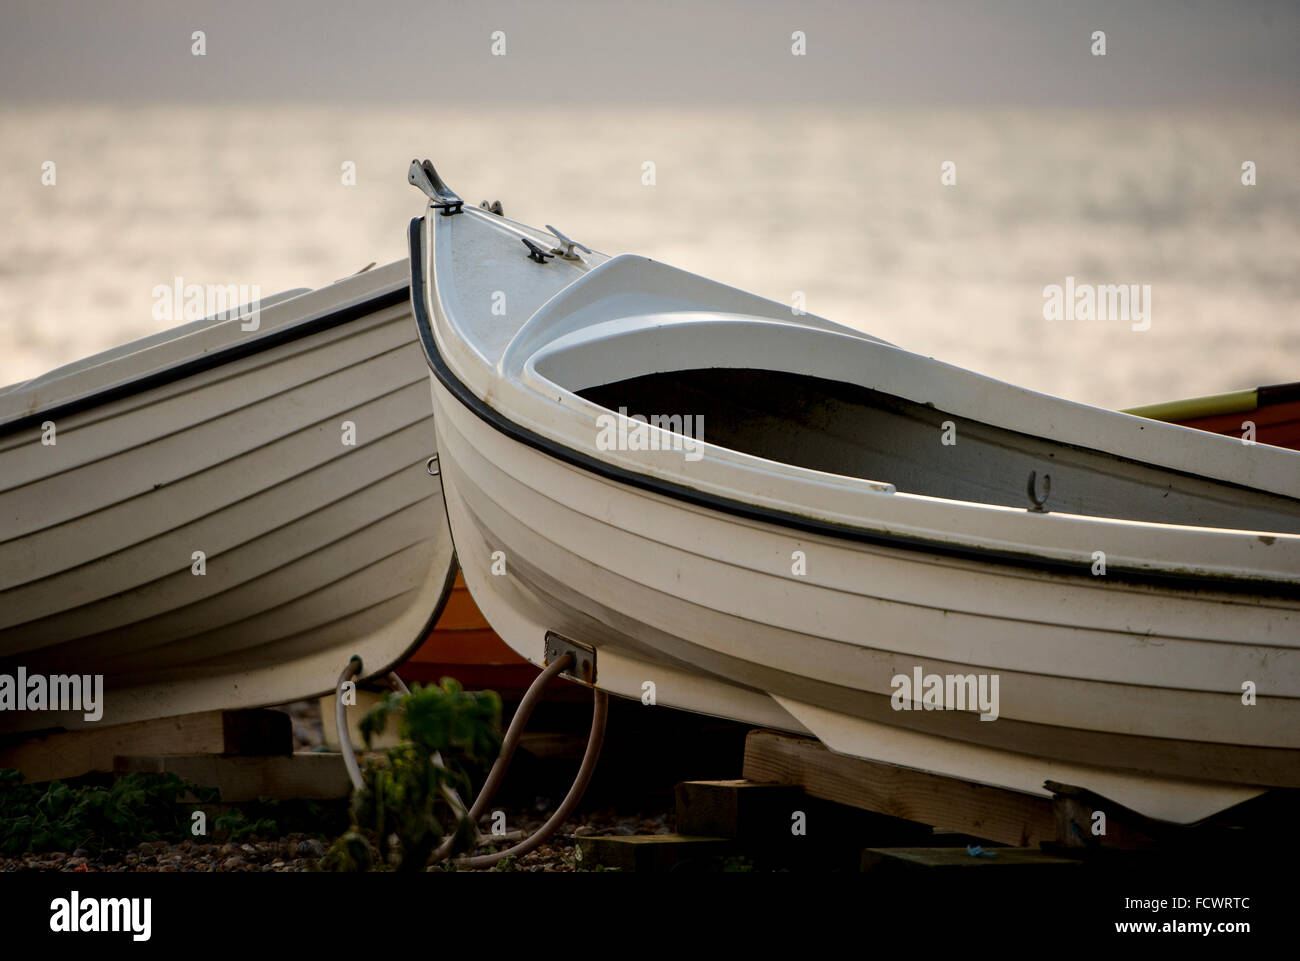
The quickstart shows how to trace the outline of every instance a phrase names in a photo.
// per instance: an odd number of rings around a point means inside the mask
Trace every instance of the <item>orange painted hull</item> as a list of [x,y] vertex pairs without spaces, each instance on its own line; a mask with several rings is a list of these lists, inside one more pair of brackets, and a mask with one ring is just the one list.
[[[491,628],[477,607],[464,582],[462,574],[458,572],[448,601],[436,625],[413,655],[396,670],[406,682],[434,683],[447,676],[457,679],[466,689],[493,689],[508,700],[524,691],[538,675],[539,670],[514,652]],[[568,689],[569,685],[551,685],[556,692]]]
[[1177,421],[1180,425],[1240,438],[1244,433],[1243,424],[1248,421],[1254,423],[1256,428],[1255,442],[1300,450],[1300,400],[1291,400],[1279,403],[1264,404],[1250,411],[1196,418]]

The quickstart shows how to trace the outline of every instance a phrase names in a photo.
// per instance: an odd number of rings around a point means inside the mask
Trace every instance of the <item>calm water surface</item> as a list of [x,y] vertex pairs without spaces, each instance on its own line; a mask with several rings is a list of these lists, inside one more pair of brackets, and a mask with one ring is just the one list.
[[[903,347],[1042,391],[1116,407],[1300,378],[1300,129],[1293,117],[1023,112],[593,109],[438,112],[416,107],[232,107],[0,107],[0,385],[169,326],[151,316],[155,284],[259,284],[262,292],[327,283],[369,264],[405,256],[405,228],[422,199],[404,180],[410,158],[429,156],[466,200],[500,199],[515,220],[552,225],[606,253],[637,252],[786,303],[800,290],[810,311],[871,332]],[[1044,321],[1043,288],[1069,276],[1081,283],[1151,285],[1151,329],[1136,333],[1126,321]],[[1244,160],[1257,164],[1257,187],[1240,183]],[[42,162],[56,162],[56,186],[41,185]],[[939,182],[943,161],[956,164],[956,185]],[[343,184],[343,164],[355,163],[356,185]],[[655,185],[642,184],[645,161],[655,164]]]

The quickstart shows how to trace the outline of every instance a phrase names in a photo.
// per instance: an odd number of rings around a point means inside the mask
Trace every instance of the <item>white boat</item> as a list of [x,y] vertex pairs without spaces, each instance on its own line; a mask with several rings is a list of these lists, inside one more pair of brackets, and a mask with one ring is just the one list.
[[[425,163],[429,210],[410,227],[413,308],[430,368],[447,513],[467,585],[492,627],[521,654],[539,665],[562,649],[587,653],[589,679],[611,693],[816,736],[837,752],[1044,796],[1048,780],[1086,788],[1154,818],[1189,824],[1275,787],[1300,787],[1300,452],[1218,436],[1038,394],[923,357],[836,324],[638,256],[608,257],[458,202]],[[996,708],[975,706],[982,680]]]
[[[255,316],[237,308],[109,351],[0,392],[0,676],[103,675],[102,724],[284,702],[331,691],[352,654],[361,656],[367,677],[390,669],[424,638],[451,586],[455,567],[438,482],[425,467],[435,445],[425,365],[410,314],[405,261],[363,272],[314,292],[292,291],[264,300]],[[31,688],[17,708],[0,711],[0,732],[85,726],[85,711],[40,710]]]

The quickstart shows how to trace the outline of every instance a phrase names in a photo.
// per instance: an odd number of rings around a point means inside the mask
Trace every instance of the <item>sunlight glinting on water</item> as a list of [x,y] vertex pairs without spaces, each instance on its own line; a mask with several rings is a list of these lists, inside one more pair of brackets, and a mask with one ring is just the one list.
[[[500,199],[512,219],[555,226],[594,249],[643,254],[786,303],[802,290],[809,311],[868,331],[903,347],[1026,386],[1105,406],[1126,406],[1300,378],[1300,185],[1271,176],[1300,157],[1300,131],[1288,117],[1271,124],[1222,116],[1033,111],[619,109],[429,111],[418,106],[363,111],[320,107],[231,105],[222,107],[11,107],[0,110],[0,211],[9,229],[0,235],[0,383],[10,383],[179,322],[154,316],[154,287],[172,282],[259,285],[262,292],[328,283],[365,265],[404,257],[406,223],[423,205],[404,177],[410,158],[429,156],[465,200]],[[1126,320],[1045,320],[1044,287],[1076,282],[1151,286],[1150,329],[1136,332]],[[1242,186],[1241,163],[1256,162],[1259,185]],[[41,185],[41,164],[56,161],[57,183]],[[956,184],[940,183],[943,162],[954,163]],[[356,163],[356,185],[344,184],[343,164]],[[642,183],[646,161],[654,163],[654,185]]]

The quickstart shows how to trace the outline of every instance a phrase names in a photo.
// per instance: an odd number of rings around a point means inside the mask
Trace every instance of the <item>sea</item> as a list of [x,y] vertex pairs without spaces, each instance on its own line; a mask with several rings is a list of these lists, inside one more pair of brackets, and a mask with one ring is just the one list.
[[[450,186],[469,202],[500,199],[509,218],[553,226],[602,252],[641,254],[871,333],[901,347],[1033,389],[1100,406],[1125,407],[1300,379],[1300,124],[1284,113],[826,107],[548,105],[542,96],[518,107],[275,103],[187,105],[22,104],[0,108],[0,384],[10,383],[181,322],[159,308],[158,289],[175,283],[256,286],[264,296],[283,289],[326,285],[367,265],[404,258],[407,223],[424,205],[405,177],[410,159],[430,157]],[[1113,310],[1071,309],[1088,288]],[[1113,296],[1120,287],[1133,295],[1125,313]]]

